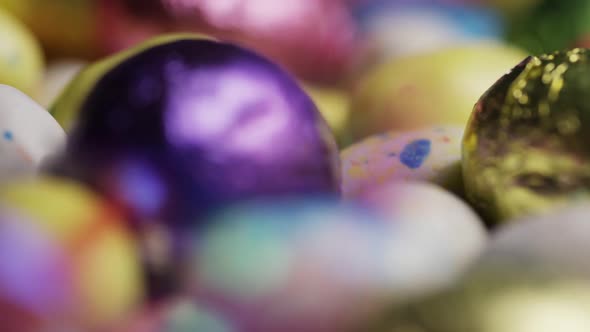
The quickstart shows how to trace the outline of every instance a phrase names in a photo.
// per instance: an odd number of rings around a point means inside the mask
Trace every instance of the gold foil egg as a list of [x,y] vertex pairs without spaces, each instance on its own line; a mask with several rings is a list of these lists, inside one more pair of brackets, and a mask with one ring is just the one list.
[[463,144],[463,169],[465,186],[468,198],[490,222],[498,222],[527,215],[541,213],[570,202],[590,198],[590,149],[587,142],[590,136],[590,106],[587,102],[587,96],[590,91],[590,66],[587,49],[574,49],[536,57],[529,57],[504,76],[484,94],[475,107],[465,133]]
[[587,280],[571,278],[559,278],[540,274],[520,273],[504,271],[474,273],[459,285],[436,296],[432,296],[412,304],[394,309],[374,328],[369,328],[364,331],[379,332],[551,332],[555,331],[584,332],[590,330],[590,285]]

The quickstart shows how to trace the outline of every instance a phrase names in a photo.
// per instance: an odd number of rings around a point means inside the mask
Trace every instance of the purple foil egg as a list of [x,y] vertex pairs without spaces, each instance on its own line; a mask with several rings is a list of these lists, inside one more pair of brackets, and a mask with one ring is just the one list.
[[338,151],[332,134],[312,101],[290,76],[273,63],[250,51],[233,45],[209,40],[181,37],[152,47],[130,57],[105,74],[96,84],[82,104],[76,126],[71,133],[66,154],[57,164],[64,174],[83,178],[105,193],[107,197],[126,210],[135,221],[143,223],[157,221],[170,225],[193,225],[206,215],[229,204],[249,199],[298,195],[339,194]]

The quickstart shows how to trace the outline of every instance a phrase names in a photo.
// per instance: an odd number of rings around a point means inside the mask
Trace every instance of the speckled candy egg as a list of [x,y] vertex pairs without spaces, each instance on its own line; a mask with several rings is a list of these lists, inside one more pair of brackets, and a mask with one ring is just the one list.
[[30,95],[34,95],[39,87],[42,79],[43,71],[43,57],[40,45],[28,29],[19,21],[4,10],[0,10],[0,28],[2,43],[2,48],[0,48],[0,84],[6,84],[17,88]]
[[474,105],[483,92],[501,76],[525,57],[524,52],[509,46],[489,42],[441,50],[409,57],[399,58],[373,68],[360,80],[354,91],[350,116],[350,130],[353,140],[357,141],[368,136],[395,129],[414,129],[429,125],[453,124],[464,126]]
[[33,174],[44,160],[60,152],[65,146],[66,137],[64,131],[49,113],[23,93],[12,87],[0,84],[0,135],[0,181],[4,181],[14,177]]
[[463,148],[463,166],[464,180],[468,198],[491,222],[500,222],[530,214],[537,214],[571,202],[589,197],[590,169],[590,151],[587,143],[590,131],[590,109],[585,101],[590,88],[590,82],[587,78],[590,68],[587,51],[582,48],[538,57],[529,57],[502,78],[485,93],[475,107],[464,137]]
[[354,197],[370,189],[394,180],[418,180],[429,181],[444,185],[459,192],[461,185],[460,159],[461,155],[461,143],[463,127],[448,125],[422,128],[418,130],[398,131],[393,131],[372,136],[349,147],[341,152],[342,168],[342,192],[344,197]]
[[233,45],[194,37],[176,37],[133,54],[106,72],[81,100],[82,104],[64,112],[79,112],[79,119],[71,132],[66,155],[56,167],[60,173],[82,178],[99,188],[113,201],[130,212],[134,219],[163,221],[174,224],[195,222],[196,217],[236,201],[261,197],[324,193],[335,194],[339,192],[338,152],[333,135],[312,101],[290,76],[269,61],[249,51]]
[[16,301],[34,314],[58,322],[70,322],[91,328],[107,327],[124,318],[142,300],[143,284],[136,244],[125,224],[113,209],[86,189],[76,183],[50,178],[43,178],[32,181],[22,181],[3,186],[0,191],[0,204],[31,222],[16,225],[3,223],[0,229],[1,245],[0,284],[6,286],[0,293]]
[[436,292],[456,282],[478,257],[487,244],[488,235],[483,223],[471,208],[459,198],[439,187],[428,183],[411,181],[405,182],[394,181],[375,187],[356,200],[377,213],[384,219],[395,224],[396,235],[394,239],[398,254],[392,261],[399,268],[391,280],[399,286],[396,298],[398,300]]
[[262,201],[234,207],[215,217],[204,231],[194,235],[193,254],[186,264],[185,287],[199,300],[210,305],[221,313],[233,319],[239,331],[280,331],[291,332],[348,331],[360,327],[365,320],[391,299],[399,299],[406,284],[400,284],[396,277],[404,273],[407,267],[400,258],[411,255],[401,244],[403,233],[397,232],[396,223],[381,220],[365,209],[329,200],[311,198],[306,200],[276,202]]

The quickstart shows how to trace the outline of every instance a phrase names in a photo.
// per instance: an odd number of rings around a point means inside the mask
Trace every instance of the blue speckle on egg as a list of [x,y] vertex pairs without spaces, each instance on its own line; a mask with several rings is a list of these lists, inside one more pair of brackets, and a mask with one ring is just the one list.
[[431,141],[426,139],[419,139],[412,142],[406,145],[400,155],[400,159],[401,163],[411,169],[416,169],[420,167],[424,162],[430,153],[431,149]]
[[3,136],[5,140],[12,141],[14,137],[12,132],[10,131],[4,131]]

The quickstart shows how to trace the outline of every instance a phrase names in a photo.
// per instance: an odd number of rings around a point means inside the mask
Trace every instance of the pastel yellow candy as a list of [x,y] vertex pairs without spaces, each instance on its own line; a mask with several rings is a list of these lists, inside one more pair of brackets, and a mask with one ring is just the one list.
[[350,98],[345,92],[334,88],[328,88],[309,85],[304,85],[303,87],[315,103],[323,117],[324,117],[336,137],[338,142],[341,143],[346,140],[346,129],[348,125],[348,121],[350,105]]
[[522,51],[508,46],[489,42],[441,50],[410,57],[398,58],[374,68],[366,77],[362,78],[353,95],[350,117],[350,130],[352,138],[356,141],[370,135],[395,129],[400,130],[418,128],[429,125],[455,124],[465,126],[471,113],[473,106],[485,91],[498,79],[526,56]]
[[30,31],[19,21],[9,13],[0,9],[0,51],[0,84],[10,85],[26,93],[31,96],[35,94],[36,90],[41,82],[43,74],[43,59],[41,47]]
[[31,181],[18,182],[2,187],[0,191],[0,203],[8,207],[38,224],[45,232],[53,237],[67,249],[72,259],[74,296],[73,300],[75,320],[94,327],[120,320],[132,310],[141,301],[143,294],[142,280],[137,247],[125,224],[94,194],[79,184],[65,180],[46,177]]
[[205,35],[181,33],[183,34],[175,34],[165,35],[153,38],[137,46],[118,53],[89,65],[79,72],[70,83],[57,98],[49,110],[58,122],[67,132],[75,122],[79,108],[84,101],[89,92],[95,85],[102,75],[119,64],[126,59],[146,49],[159,44],[175,40],[186,39],[210,39]]
[[345,198],[353,198],[384,184],[393,181],[403,181],[410,180],[417,181],[434,182],[460,194],[462,189],[460,168],[461,152],[461,141],[463,133],[463,128],[459,126],[447,125],[429,127],[408,131],[392,131],[382,134],[372,136],[349,147],[341,152],[342,168],[342,193]]

